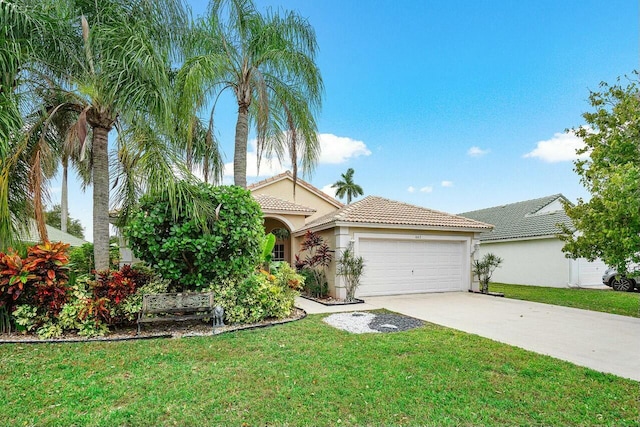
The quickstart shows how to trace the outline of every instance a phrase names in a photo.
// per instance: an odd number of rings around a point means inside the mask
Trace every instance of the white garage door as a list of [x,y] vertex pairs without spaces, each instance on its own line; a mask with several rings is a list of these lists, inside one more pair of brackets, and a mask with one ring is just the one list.
[[357,295],[362,296],[387,295],[413,293],[455,291],[466,290],[469,286],[464,284],[466,276],[465,271],[465,242],[458,241],[412,240],[392,239],[359,238],[358,253],[365,259],[365,269]]
[[597,259],[592,262],[580,257],[577,261],[578,263],[578,285],[583,286],[598,286],[602,285],[602,276],[607,268],[606,264],[599,259]]

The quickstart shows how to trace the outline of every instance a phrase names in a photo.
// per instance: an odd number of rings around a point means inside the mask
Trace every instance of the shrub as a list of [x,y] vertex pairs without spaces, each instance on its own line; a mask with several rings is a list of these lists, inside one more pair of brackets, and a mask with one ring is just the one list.
[[480,260],[473,260],[473,272],[479,280],[480,284],[480,291],[485,294],[489,292],[488,291],[489,282],[494,271],[501,265],[503,260],[499,257],[492,253],[488,253]]
[[353,245],[351,242],[342,253],[340,257],[337,261],[337,274],[343,276],[345,280],[346,296],[347,301],[353,301],[355,297],[355,292],[360,284],[360,280],[364,267],[364,262],[363,258],[359,256],[355,256]]
[[11,250],[6,253],[0,253],[0,307],[4,307],[10,313],[16,301],[28,287],[28,284],[37,277],[28,271],[23,265],[23,261],[20,256]]
[[[4,307],[5,313],[12,313],[14,305],[21,300],[37,307],[38,315],[46,319],[54,318],[67,300],[68,280],[67,268],[68,258],[66,252],[69,245],[60,242],[56,243],[46,243],[29,247],[27,252],[27,256],[24,260],[16,253],[12,251],[0,254],[0,307]],[[3,320],[3,329],[6,330],[6,324]]]
[[293,271],[288,264],[282,263],[274,274],[265,271],[253,273],[246,279],[237,284],[226,282],[219,286],[212,286],[215,296],[215,303],[221,305],[225,310],[225,318],[228,323],[255,323],[270,318],[284,318],[290,315],[295,302],[295,298],[299,293],[294,289],[304,283],[304,279]]
[[25,304],[16,306],[12,314],[15,322],[19,327],[26,331],[33,331],[39,324],[37,311],[37,307],[30,305]]
[[333,256],[328,245],[320,235],[308,230],[305,235],[305,239],[301,246],[301,250],[305,252],[303,259],[296,255],[296,267],[304,276],[306,280],[305,292],[309,295],[320,298],[326,296],[328,292],[328,286],[326,276],[326,271],[332,260]]
[[[215,187],[204,183],[193,187],[193,191],[198,197],[192,200],[184,200],[178,216],[172,215],[168,199],[164,196],[146,196],[142,198],[139,212],[134,217],[124,232],[135,255],[150,265],[161,277],[170,279],[179,290],[193,290],[202,289],[212,283],[221,283],[227,279],[236,282],[249,275],[260,261],[262,242],[264,237],[263,216],[259,206],[247,190],[233,186],[223,186]],[[194,211],[195,203],[206,203],[217,212],[206,225],[187,214]]]

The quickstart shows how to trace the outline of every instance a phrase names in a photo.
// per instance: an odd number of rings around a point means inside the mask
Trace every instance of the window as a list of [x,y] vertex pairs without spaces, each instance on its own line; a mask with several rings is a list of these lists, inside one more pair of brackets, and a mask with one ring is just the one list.
[[285,245],[282,243],[278,243],[280,244],[275,244],[272,254],[272,260],[275,261],[284,261],[285,259]]

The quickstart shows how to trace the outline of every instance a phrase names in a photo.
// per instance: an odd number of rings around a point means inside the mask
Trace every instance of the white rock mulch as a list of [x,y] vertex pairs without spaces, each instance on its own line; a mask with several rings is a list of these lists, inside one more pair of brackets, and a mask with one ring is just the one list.
[[338,313],[328,316],[323,319],[324,322],[336,328],[357,334],[366,333],[397,332],[411,329],[424,325],[423,321],[403,315],[387,313],[377,314],[366,312],[349,312],[345,313]]

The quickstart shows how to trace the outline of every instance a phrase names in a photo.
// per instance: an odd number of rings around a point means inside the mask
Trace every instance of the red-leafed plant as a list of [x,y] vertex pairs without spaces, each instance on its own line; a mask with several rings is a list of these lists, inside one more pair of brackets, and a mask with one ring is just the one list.
[[305,233],[305,238],[301,245],[301,250],[305,252],[304,259],[297,255],[296,256],[295,266],[303,275],[310,276],[311,280],[304,281],[307,293],[317,297],[323,297],[328,293],[326,277],[326,270],[329,266],[333,258],[333,252],[321,236],[309,230]]
[[134,293],[136,289],[136,284],[131,277],[118,271],[112,271],[107,270],[96,272],[96,281],[93,290],[96,298],[106,298],[117,305],[128,296]]
[[28,287],[28,286],[37,276],[26,269],[22,260],[19,255],[10,249],[7,253],[0,253],[0,307],[5,306],[9,312],[14,303]]
[[60,311],[68,299],[68,260],[67,250],[70,245],[60,242],[54,243],[46,242],[29,248],[27,258],[24,263],[24,268],[30,272],[33,276],[34,294],[33,299],[37,306],[45,311],[45,315],[52,317],[56,316]]
[[110,302],[108,298],[103,297],[99,298],[95,298],[87,299],[84,307],[80,311],[78,315],[79,319],[83,321],[87,319],[91,319],[95,322],[96,326],[103,322],[108,324],[112,321],[111,317],[109,305]]

